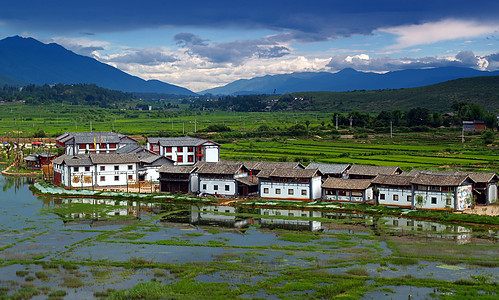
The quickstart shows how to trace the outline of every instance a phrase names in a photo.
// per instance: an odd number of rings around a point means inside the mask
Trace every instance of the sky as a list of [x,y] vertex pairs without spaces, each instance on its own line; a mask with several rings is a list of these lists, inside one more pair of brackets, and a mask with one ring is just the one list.
[[16,35],[35,38],[45,43],[57,43],[78,54],[91,57],[146,80],[155,79],[184,87],[196,92],[230,83],[236,80],[263,76],[299,72],[336,72],[345,68],[353,68],[359,71],[383,73],[396,70],[450,66],[469,67],[486,71],[499,70],[499,0],[458,1],[439,0],[427,1],[422,0],[292,1],[255,0],[249,1],[190,1],[144,0],[140,1],[72,0],[18,0],[3,2],[0,11],[0,39]]

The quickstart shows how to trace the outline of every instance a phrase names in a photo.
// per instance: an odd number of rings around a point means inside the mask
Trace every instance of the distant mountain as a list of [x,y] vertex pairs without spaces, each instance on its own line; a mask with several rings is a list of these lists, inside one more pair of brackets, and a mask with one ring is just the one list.
[[109,65],[99,62],[92,58],[76,54],[55,43],[47,44],[42,43],[32,38],[24,38],[16,36],[0,40],[0,74],[16,81],[39,85],[60,83],[67,84],[75,84],[79,83],[94,84],[105,88],[127,92],[145,92],[184,95],[196,95],[191,90],[156,80],[147,81],[119,70]]
[[26,85],[26,83],[0,74],[0,87],[3,87],[4,85],[11,86],[20,87]]
[[448,67],[424,69],[413,69],[389,72],[384,74],[365,72],[359,72],[352,69],[348,68],[336,73],[320,72],[306,72],[259,77],[250,79],[238,80],[221,87],[210,89],[200,92],[200,94],[204,94],[208,93],[216,95],[236,95],[252,93],[255,94],[273,94],[274,90],[278,94],[283,94],[295,92],[316,91],[331,91],[335,92],[359,90],[369,90],[392,89],[407,88],[423,86],[434,84],[456,79],[481,76],[499,75],[499,71],[492,72],[480,71],[470,68]]

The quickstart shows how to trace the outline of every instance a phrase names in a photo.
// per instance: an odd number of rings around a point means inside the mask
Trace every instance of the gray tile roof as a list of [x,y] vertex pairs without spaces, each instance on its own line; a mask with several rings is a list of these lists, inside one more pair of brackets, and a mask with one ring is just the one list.
[[181,146],[198,146],[204,143],[209,142],[213,142],[208,140],[186,136],[184,137],[151,137],[147,139],[148,142],[152,144],[158,144],[162,146],[170,146],[174,147]]
[[241,177],[234,179],[237,181],[243,184],[250,186],[254,186],[258,185],[259,180],[258,179],[256,176],[252,177],[253,176],[247,176],[245,177]]
[[138,163],[139,161],[138,156],[135,154],[124,154],[111,153],[107,154],[90,154],[90,157],[93,163],[98,164],[113,164],[134,163]]
[[260,178],[311,178],[322,175],[318,169],[288,169],[276,168],[271,170],[265,169],[259,172],[257,176]]
[[182,166],[168,165],[164,165],[159,168],[159,172],[162,173],[169,173],[188,174],[192,173],[198,168],[195,166]]
[[88,154],[82,154],[80,155],[74,155],[76,156],[68,155],[62,155],[58,157],[53,160],[52,161],[53,164],[59,164],[57,165],[65,164],[71,167],[76,166],[92,166],[93,164]]
[[372,181],[373,184],[392,185],[393,186],[411,186],[411,181],[415,178],[414,176],[394,175],[381,175],[383,174],[379,175],[375,178]]
[[470,177],[467,175],[440,175],[432,174],[420,173],[410,182],[414,184],[433,186],[459,186]]
[[56,140],[65,143],[74,138],[75,144],[90,144],[95,142],[104,144],[109,143],[116,143],[116,144],[120,143],[120,138],[124,136],[124,135],[114,132],[66,132],[66,133],[56,138]]
[[316,163],[312,162],[305,168],[308,169],[319,169],[320,172],[325,175],[332,174],[341,174],[347,171],[347,170],[350,166],[350,164],[334,164]]
[[455,171],[437,171],[423,170],[413,169],[409,172],[403,173],[415,176],[418,174],[442,175],[444,176],[463,175],[467,175],[475,182],[485,183],[498,181],[499,179],[496,173],[478,172]]
[[145,150],[145,148],[144,147],[137,144],[126,144],[126,145],[118,149],[117,149],[116,153],[120,154],[131,153],[137,153]]
[[371,179],[346,179],[329,177],[326,180],[322,185],[323,188],[335,189],[354,190],[364,190],[368,188],[371,184]]
[[234,164],[221,162],[217,162],[215,163],[205,163],[200,166],[196,172],[196,173],[201,174],[211,174],[228,175],[232,175],[236,174],[242,169],[247,172],[247,168],[242,164]]
[[348,174],[355,175],[360,175],[375,176],[380,174],[387,175],[393,175],[397,173],[403,171],[397,166],[382,166],[362,165],[352,165],[350,169],[348,170]]

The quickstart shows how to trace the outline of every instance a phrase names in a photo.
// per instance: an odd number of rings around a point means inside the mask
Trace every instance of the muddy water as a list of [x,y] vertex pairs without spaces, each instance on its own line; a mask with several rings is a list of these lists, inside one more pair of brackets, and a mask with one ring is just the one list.
[[[28,179],[0,177],[0,286],[2,295],[15,295],[29,289],[35,291],[33,297],[43,299],[55,291],[65,291],[67,298],[93,298],[97,293],[110,289],[130,288],[138,283],[154,279],[166,283],[176,282],[178,275],[172,273],[172,266],[211,265],[213,270],[188,275],[200,282],[257,283],[293,268],[323,268],[332,274],[347,274],[360,266],[368,277],[397,278],[407,276],[440,280],[466,280],[479,276],[486,276],[492,281],[498,281],[499,268],[446,261],[442,254],[448,251],[459,257],[459,249],[467,255],[496,257],[499,253],[497,247],[498,231],[490,228],[461,226],[391,217],[376,217],[359,214],[346,214],[294,209],[237,208],[228,206],[194,206],[185,204],[145,203],[136,201],[81,198],[37,197],[28,189],[31,183]],[[390,292],[380,289],[365,295],[371,297],[387,295],[406,298],[410,295],[423,299],[430,293],[426,288],[391,288]],[[413,257],[412,249],[421,247],[421,258],[408,264],[395,261],[376,261],[394,255],[395,249],[387,244],[387,238],[398,244],[396,252]],[[222,267],[226,263],[240,265],[240,270],[227,270]],[[267,295],[267,291],[261,290],[253,295]],[[434,258],[426,260],[432,250]]]

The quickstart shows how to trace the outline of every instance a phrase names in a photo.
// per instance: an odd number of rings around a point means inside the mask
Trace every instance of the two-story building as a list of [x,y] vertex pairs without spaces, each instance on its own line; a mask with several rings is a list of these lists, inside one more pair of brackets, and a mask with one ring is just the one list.
[[129,144],[137,144],[138,141],[128,136],[114,132],[67,132],[55,138],[56,146],[61,148],[65,148],[65,154],[69,155],[115,153],[118,149]]
[[249,170],[242,164],[237,164],[221,162],[215,163],[204,163],[200,165],[196,171],[195,171],[198,177],[198,181],[199,193],[204,194],[228,196],[247,196],[244,191],[248,192],[250,188],[244,189],[243,187],[251,183],[251,179],[246,180],[249,174]]
[[265,169],[256,174],[259,180],[259,196],[262,198],[278,199],[295,200],[312,200],[319,199],[321,196],[322,173],[317,169],[276,169],[271,170]]
[[197,162],[218,162],[220,159],[220,154],[219,152],[220,144],[214,142],[209,140],[201,139],[187,136],[185,137],[151,137],[147,139],[147,149],[155,153],[166,157],[175,161],[177,165],[193,165]]
[[97,187],[120,186],[126,186],[129,180],[137,180],[138,174],[138,166],[139,160],[136,154],[82,154],[78,155],[63,155],[58,157],[52,161],[54,172],[54,184],[61,185],[68,187],[77,187],[82,188]]
[[405,208],[409,208],[413,207],[413,200],[412,181],[414,178],[414,176],[394,175],[379,175],[371,181],[374,186],[376,191],[377,202],[381,205],[402,207]]
[[350,202],[362,202],[360,203],[371,202],[373,199],[373,191],[371,185],[371,179],[348,179],[332,177],[328,177],[322,185],[323,199],[327,201]]

